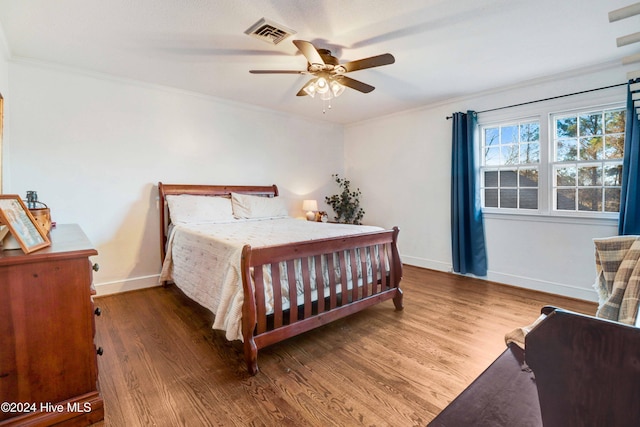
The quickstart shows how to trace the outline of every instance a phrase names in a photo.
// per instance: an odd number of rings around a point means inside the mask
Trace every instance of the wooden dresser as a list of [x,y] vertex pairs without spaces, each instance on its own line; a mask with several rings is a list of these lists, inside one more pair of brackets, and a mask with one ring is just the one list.
[[97,354],[103,351],[94,344],[95,318],[101,312],[93,306],[92,268],[90,257],[98,254],[78,225],[59,225],[50,231],[51,246],[27,255],[20,250],[0,251],[0,405],[0,426],[17,425],[51,425],[80,426],[89,425],[104,418],[104,404],[98,389]]

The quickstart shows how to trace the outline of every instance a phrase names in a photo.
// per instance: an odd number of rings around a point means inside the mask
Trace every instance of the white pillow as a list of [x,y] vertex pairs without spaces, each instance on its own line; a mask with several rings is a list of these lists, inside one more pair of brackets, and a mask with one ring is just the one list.
[[278,197],[268,197],[248,195],[232,193],[232,204],[233,214],[236,218],[247,219],[288,217],[288,212],[283,200]]
[[175,224],[228,222],[234,220],[231,203],[230,199],[224,197],[212,196],[204,196],[183,194],[181,195],[168,195],[166,198],[168,204],[171,222]]

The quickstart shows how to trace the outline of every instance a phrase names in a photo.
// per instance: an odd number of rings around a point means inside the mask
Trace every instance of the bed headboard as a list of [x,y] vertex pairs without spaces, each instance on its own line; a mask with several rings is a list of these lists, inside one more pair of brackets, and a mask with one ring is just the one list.
[[266,186],[219,185],[170,184],[164,184],[159,181],[158,186],[159,197],[160,229],[161,263],[164,261],[166,244],[170,222],[168,207],[166,200],[166,196],[184,194],[210,196],[225,197],[230,198],[232,192],[237,193],[269,197],[274,197],[278,196],[278,189],[276,185]]

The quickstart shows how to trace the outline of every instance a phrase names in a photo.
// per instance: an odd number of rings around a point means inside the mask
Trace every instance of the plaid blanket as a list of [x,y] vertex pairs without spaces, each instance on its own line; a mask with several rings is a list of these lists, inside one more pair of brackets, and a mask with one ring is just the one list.
[[638,313],[638,305],[640,301],[640,236],[618,236],[608,238],[594,239],[595,248],[596,270],[597,275],[594,288],[598,291],[600,302],[596,317],[612,320],[631,325],[635,324]]

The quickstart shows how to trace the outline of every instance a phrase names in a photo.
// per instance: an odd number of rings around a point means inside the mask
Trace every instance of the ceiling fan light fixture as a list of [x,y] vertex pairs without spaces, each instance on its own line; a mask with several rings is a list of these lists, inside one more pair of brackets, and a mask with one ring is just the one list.
[[304,87],[304,89],[303,89],[305,93],[313,98],[314,96],[315,98],[316,90],[315,83],[311,83]]
[[318,93],[323,94],[329,91],[329,84],[326,78],[324,77],[320,77],[315,81],[316,91]]
[[339,96],[344,92],[345,88],[345,86],[341,84],[337,81],[333,79],[330,83],[330,87],[331,91],[332,92],[334,97],[338,97]]

